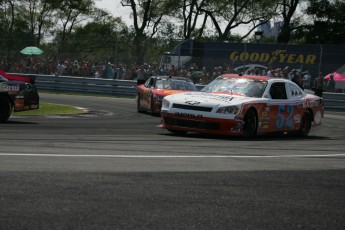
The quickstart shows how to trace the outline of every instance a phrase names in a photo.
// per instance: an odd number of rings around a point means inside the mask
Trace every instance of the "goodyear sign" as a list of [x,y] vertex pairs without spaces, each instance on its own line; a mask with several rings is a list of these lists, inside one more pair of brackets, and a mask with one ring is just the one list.
[[231,61],[235,62],[236,61],[256,63],[262,63],[270,65],[276,62],[282,63],[293,64],[301,64],[312,65],[316,64],[317,56],[314,54],[300,54],[290,53],[286,50],[274,50],[274,51],[270,53],[266,52],[241,52],[235,51],[230,54],[230,61]]
[[218,42],[189,40],[185,40],[175,47],[172,53],[175,57],[185,56],[189,56],[188,63],[183,63],[180,58],[181,65],[187,66],[195,62],[199,68],[204,67],[211,72],[215,67],[227,64],[236,67],[252,64],[257,64],[275,69],[289,67],[289,69],[301,69],[304,71],[308,70],[316,76],[319,70],[325,73],[333,72],[345,64],[345,46],[334,45],[316,44],[295,45],[291,44],[275,44],[253,43],[236,43]]

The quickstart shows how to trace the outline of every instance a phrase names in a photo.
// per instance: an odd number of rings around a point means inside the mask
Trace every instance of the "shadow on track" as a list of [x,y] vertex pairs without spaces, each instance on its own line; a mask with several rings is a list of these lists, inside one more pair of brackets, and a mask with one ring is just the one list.
[[4,122],[0,122],[0,125],[6,125],[17,124],[28,125],[37,124],[39,123],[33,122],[29,122],[19,121],[15,121],[9,120],[11,121]]
[[168,133],[164,134],[159,134],[161,135],[170,136],[174,136],[190,138],[211,139],[229,140],[229,141],[233,140],[240,141],[262,141],[283,140],[294,140],[298,141],[305,140],[324,140],[331,139],[330,137],[322,136],[301,136],[290,134],[280,134],[282,133],[275,134],[271,134],[250,138],[246,138],[239,136],[234,136],[214,135],[197,133],[177,134],[171,133]]

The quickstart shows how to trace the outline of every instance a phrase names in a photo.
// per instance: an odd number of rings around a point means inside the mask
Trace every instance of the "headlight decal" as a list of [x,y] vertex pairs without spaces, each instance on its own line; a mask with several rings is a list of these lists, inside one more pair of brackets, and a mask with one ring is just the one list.
[[162,109],[165,108],[163,109],[168,109],[170,107],[170,103],[167,99],[163,98],[162,105]]
[[216,113],[225,114],[238,114],[238,113],[240,110],[241,109],[237,106],[225,106],[227,107],[222,107],[218,108],[218,111],[217,109]]

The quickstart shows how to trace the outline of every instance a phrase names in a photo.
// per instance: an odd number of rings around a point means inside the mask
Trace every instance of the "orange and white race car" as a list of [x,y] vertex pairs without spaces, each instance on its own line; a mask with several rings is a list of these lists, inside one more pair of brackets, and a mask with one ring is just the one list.
[[308,135],[312,126],[320,125],[324,114],[324,110],[323,99],[317,96],[305,93],[300,87],[291,81],[286,79],[257,76],[251,76],[232,74],[225,74],[218,77],[200,91],[202,92],[186,92],[167,96],[163,99],[161,112],[162,122],[161,126],[174,133],[180,133],[193,132],[226,135],[234,135],[248,137],[278,132],[282,133],[295,132],[301,135]]

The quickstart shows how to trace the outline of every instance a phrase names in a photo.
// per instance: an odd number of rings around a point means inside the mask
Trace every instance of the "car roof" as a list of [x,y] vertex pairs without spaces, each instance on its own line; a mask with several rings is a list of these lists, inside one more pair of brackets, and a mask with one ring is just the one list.
[[282,78],[271,77],[267,76],[247,75],[237,74],[223,74],[220,76],[228,78],[241,78],[257,80],[273,82],[292,82],[288,79]]
[[192,80],[191,79],[186,77],[172,76],[151,76],[157,79],[158,80],[166,80],[170,78],[170,79],[174,80],[178,80],[192,82]]
[[250,75],[234,74],[223,74],[220,76],[228,78],[245,78],[249,79],[262,80],[267,80],[272,79],[271,77],[263,76]]

